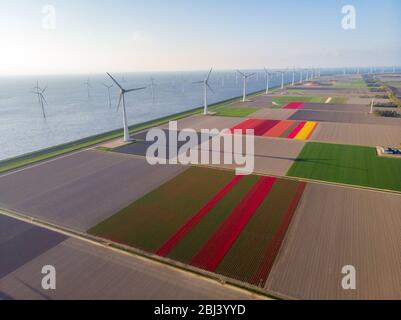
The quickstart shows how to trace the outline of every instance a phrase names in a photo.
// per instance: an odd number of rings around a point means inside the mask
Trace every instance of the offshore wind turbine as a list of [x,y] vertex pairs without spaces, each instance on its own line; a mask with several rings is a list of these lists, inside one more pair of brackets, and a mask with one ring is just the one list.
[[85,83],[84,83],[86,86],[87,87],[87,91],[88,99],[90,98],[90,88],[92,88],[90,84],[90,80],[89,77]]
[[269,94],[269,80],[270,72],[265,68],[264,67],[264,71],[266,75],[266,95]]
[[127,117],[125,101],[125,94],[130,92],[142,90],[146,88],[147,87],[141,87],[130,89],[124,89],[115,79],[111,74],[107,72],[107,74],[112,80],[120,89],[120,93],[119,100],[117,107],[117,111],[122,101],[123,109],[123,118],[124,138],[124,142],[131,142],[129,134]]
[[280,74],[281,72],[281,89],[284,89],[284,76],[285,72],[283,71],[279,71]]
[[292,74],[292,86],[295,86],[295,69],[294,67]]
[[36,87],[34,87],[32,93],[37,95],[38,97],[39,105],[41,106],[42,110],[42,114],[44,119],[46,119],[46,115],[44,105],[44,103],[47,104],[47,102],[44,96],[45,90],[46,92],[47,87],[46,87],[43,89],[42,90],[39,86],[39,84],[38,81]]
[[156,83],[155,85],[155,80],[152,76],[150,79],[151,81],[150,85],[149,85],[151,89],[152,95],[152,100],[155,100],[155,89]]
[[207,115],[208,113],[208,89],[210,89],[213,93],[213,89],[210,87],[209,83],[209,79],[211,74],[213,70],[213,68],[210,69],[210,70],[203,80],[199,81],[193,82],[193,84],[203,84],[204,86],[204,115]]
[[246,102],[246,91],[247,79],[255,74],[256,73],[249,73],[247,74],[242,72],[238,70],[236,71],[242,76],[243,80],[243,102]]
[[104,83],[101,84],[106,88],[107,88],[108,94],[109,108],[111,108],[111,98],[110,89],[114,86],[112,85],[108,85]]

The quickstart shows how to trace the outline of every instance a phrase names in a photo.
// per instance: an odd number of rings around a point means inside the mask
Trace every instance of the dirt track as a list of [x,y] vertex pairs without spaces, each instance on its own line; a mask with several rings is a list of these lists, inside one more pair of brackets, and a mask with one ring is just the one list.
[[[300,204],[297,210],[284,242],[266,285],[267,289],[296,299],[401,299],[401,255],[400,251],[401,235],[401,195],[389,194],[341,187],[313,184],[308,184]],[[343,290],[341,284],[342,276],[341,271],[344,265],[353,265],[356,269],[356,290]]]

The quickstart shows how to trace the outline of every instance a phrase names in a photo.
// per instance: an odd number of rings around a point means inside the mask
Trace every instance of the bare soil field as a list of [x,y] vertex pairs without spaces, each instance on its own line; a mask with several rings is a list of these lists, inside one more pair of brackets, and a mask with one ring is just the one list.
[[[349,97],[347,102],[350,104],[355,104],[364,105],[370,108],[370,106],[372,99],[375,96],[373,95],[369,97],[367,97],[353,96]],[[379,98],[375,98],[375,104],[382,103],[387,103],[391,101],[388,99]]]
[[370,109],[367,105],[353,104],[331,104],[311,103],[303,103],[302,110],[326,111],[332,111],[351,112],[364,113],[368,113]]
[[264,108],[266,109],[259,110],[252,114],[252,118],[264,119],[277,120],[285,120],[289,118],[293,115],[294,115],[297,110],[293,109],[272,109]]
[[[267,282],[265,288],[290,298],[304,299],[401,299],[401,256],[400,252],[401,232],[401,195],[340,187],[315,184],[308,184],[291,224]],[[356,290],[343,290],[341,283],[343,277],[342,268],[347,265],[355,266],[356,273]]]
[[[302,140],[296,140],[275,138],[263,137],[254,137],[255,142],[254,155],[254,172],[256,173],[282,176],[286,174],[305,145],[306,141]],[[234,169],[238,167],[242,168],[243,166],[238,166],[234,164],[223,164],[224,156],[233,154],[225,151],[223,147],[221,152],[216,152],[211,143],[210,145],[209,154],[210,159],[215,156],[219,159],[219,164],[213,164],[210,166]],[[197,150],[206,149],[205,143],[204,142]],[[245,138],[242,138],[243,143],[242,148],[244,155],[245,145]],[[220,144],[223,145],[222,139]]]
[[162,166],[151,166],[144,160],[111,153],[92,151],[84,151],[48,162],[42,163],[10,174],[0,175],[0,207],[17,211],[27,215],[40,218],[50,222],[84,231],[101,221],[184,170],[184,167],[176,165]]
[[[3,215],[0,215],[0,279],[4,277],[29,261],[35,258],[64,241],[67,237],[63,235],[25,223],[19,221]],[[0,298],[2,289],[0,284]]]
[[342,88],[328,87],[327,86],[317,87],[293,86],[292,89],[297,90],[305,90],[304,95],[308,96],[309,95],[313,96],[316,95],[321,95],[334,96],[338,95],[342,96],[343,95],[364,94],[368,94],[370,92],[366,89]]
[[311,137],[311,140],[344,144],[374,146],[395,147],[399,146],[401,142],[401,127],[393,126],[376,125],[356,124],[337,123],[321,122],[317,127]]
[[[198,131],[202,129],[216,129],[221,130],[230,128],[244,120],[238,117],[228,117],[212,116],[196,115],[182,119],[177,121],[178,130],[188,129],[189,128],[194,129]],[[160,127],[162,129],[169,129],[169,123]]]
[[[401,118],[389,118],[381,117],[373,115],[358,113],[343,112],[337,111],[325,111],[303,110],[297,110],[293,115],[288,118],[290,120],[303,120],[323,122],[333,122],[348,123],[371,124],[378,124],[401,127]],[[256,118],[256,112],[255,115]]]
[[[0,243],[0,299],[32,299],[36,300],[51,299],[158,299],[166,300],[203,299],[251,299],[256,298],[254,294],[232,288],[153,262],[138,257],[126,255],[112,250],[87,243],[76,239],[68,238],[55,232],[36,227],[20,221],[0,216],[1,226],[6,226],[10,229],[2,235]],[[43,266],[51,263],[57,270],[57,290],[43,290],[41,286],[42,275],[41,271]],[[4,219],[13,220],[6,223]],[[39,233],[46,237],[39,237]]]

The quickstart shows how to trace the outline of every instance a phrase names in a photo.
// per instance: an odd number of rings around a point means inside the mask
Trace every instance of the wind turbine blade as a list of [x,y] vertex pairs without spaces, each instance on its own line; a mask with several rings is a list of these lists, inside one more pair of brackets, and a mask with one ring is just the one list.
[[119,99],[119,101],[117,107],[117,113],[119,110],[119,108],[121,104],[123,93],[121,93]]
[[205,82],[203,81],[195,81],[197,82],[192,82],[192,84],[201,84]]
[[43,94],[40,93],[40,95],[41,99],[45,102],[46,106],[48,104]]
[[136,88],[128,90],[125,90],[126,93],[129,93],[130,92],[142,90],[148,88],[146,87],[139,87],[141,88]]
[[47,86],[41,91],[42,93],[42,94],[47,90]]
[[111,74],[107,72],[107,74],[113,81],[121,90],[124,90],[121,85],[117,82]]
[[243,76],[245,76],[245,74],[238,70],[235,70]]
[[210,91],[214,94],[215,93],[211,86],[207,83],[208,84],[206,84]]
[[206,78],[206,81],[208,81],[213,70],[213,68],[211,68]]

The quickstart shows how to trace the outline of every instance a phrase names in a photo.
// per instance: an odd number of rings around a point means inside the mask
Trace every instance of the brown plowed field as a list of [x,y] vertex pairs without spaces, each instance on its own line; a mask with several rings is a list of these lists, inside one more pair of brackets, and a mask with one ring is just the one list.
[[[316,184],[308,184],[267,282],[265,288],[289,297],[299,299],[401,299],[401,195]],[[344,290],[340,284],[344,275],[340,273],[344,265],[353,265],[356,270],[356,290]]]

